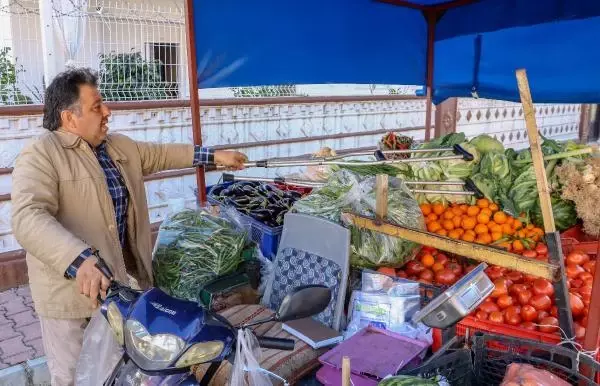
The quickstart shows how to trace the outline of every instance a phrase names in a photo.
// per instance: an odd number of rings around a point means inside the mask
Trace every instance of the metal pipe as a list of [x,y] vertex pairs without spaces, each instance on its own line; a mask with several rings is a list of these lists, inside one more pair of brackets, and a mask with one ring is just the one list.
[[453,156],[435,157],[412,158],[393,160],[371,161],[358,162],[338,161],[307,160],[305,160],[278,162],[259,161],[244,163],[244,168],[259,167],[269,168],[276,167],[310,166],[334,165],[345,166],[367,166],[386,165],[403,163],[426,162],[446,160],[454,160],[458,159],[462,160],[464,156],[458,155],[451,155]]
[[464,186],[465,184],[464,182],[460,181],[405,181],[403,182],[407,185],[430,185],[451,186]]
[[476,194],[475,192],[467,191],[448,191],[430,190],[412,189],[408,189],[412,191],[410,192],[416,193],[433,194],[454,195],[466,195],[470,196]]

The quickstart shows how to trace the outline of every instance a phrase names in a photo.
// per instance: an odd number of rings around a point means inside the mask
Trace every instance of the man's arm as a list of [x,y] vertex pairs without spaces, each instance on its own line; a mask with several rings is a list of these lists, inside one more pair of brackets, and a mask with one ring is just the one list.
[[135,141],[141,158],[143,175],[147,175],[167,170],[189,168],[189,167],[205,165],[221,165],[229,167],[233,169],[242,169],[246,158],[242,153],[231,151],[215,151],[209,148],[191,145],[192,144],[165,144]]
[[12,207],[12,227],[14,236],[24,249],[60,274],[64,274],[75,258],[90,247],[84,242],[62,226],[55,217],[58,211],[58,177],[50,159],[38,148],[31,146],[23,150],[16,161],[14,170],[12,174],[12,189],[11,193]]

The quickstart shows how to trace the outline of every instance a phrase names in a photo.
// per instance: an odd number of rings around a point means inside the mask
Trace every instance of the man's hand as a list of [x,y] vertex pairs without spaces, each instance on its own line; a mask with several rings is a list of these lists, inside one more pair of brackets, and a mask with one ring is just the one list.
[[80,293],[89,297],[92,302],[94,308],[98,308],[98,299],[97,301],[98,294],[101,294],[102,298],[106,298],[106,291],[108,290],[110,283],[109,279],[104,276],[95,266],[97,259],[93,257],[90,257],[85,260],[77,270],[76,280]]
[[215,163],[220,166],[224,166],[230,168],[234,170],[240,170],[244,169],[244,163],[247,162],[247,158],[245,154],[235,151],[215,151],[214,158]]

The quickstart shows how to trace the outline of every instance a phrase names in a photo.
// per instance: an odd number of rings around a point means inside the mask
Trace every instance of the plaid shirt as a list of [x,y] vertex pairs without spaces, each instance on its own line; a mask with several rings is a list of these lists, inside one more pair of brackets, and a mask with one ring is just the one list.
[[[129,194],[124,180],[120,172],[110,157],[106,149],[106,143],[103,143],[94,150],[99,163],[105,174],[108,188],[114,207],[117,226],[117,230],[121,246],[125,246],[127,230],[127,209],[129,202]],[[214,150],[197,146],[195,146],[193,166],[206,165],[210,165],[214,164]],[[78,256],[69,267],[65,273],[65,277],[69,278],[74,278],[79,267],[86,259],[92,255],[92,249],[87,249]]]

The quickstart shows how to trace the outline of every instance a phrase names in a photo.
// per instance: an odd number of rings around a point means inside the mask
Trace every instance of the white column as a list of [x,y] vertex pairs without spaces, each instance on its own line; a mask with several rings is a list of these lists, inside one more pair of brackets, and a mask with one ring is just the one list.
[[39,8],[41,28],[41,32],[43,52],[44,76],[45,84],[48,85],[55,76],[64,69],[64,55],[58,41],[57,36],[56,25],[53,21],[53,11],[52,0],[39,0]]

